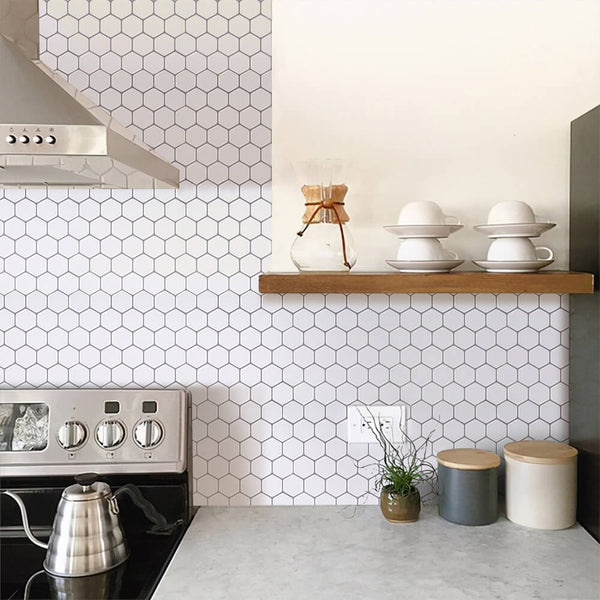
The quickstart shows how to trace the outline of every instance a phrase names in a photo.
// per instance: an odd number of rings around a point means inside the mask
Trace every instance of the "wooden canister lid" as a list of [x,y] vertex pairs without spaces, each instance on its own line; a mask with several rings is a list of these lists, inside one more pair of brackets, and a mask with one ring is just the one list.
[[500,461],[500,457],[494,453],[486,450],[465,448],[466,449],[452,449],[441,451],[437,454],[438,463],[447,467],[462,470],[485,470],[499,467]]
[[527,440],[529,441],[512,442],[505,445],[504,450],[505,456],[518,461],[540,464],[558,464],[568,462],[574,459],[578,455],[578,450],[569,445],[553,441],[545,441]]

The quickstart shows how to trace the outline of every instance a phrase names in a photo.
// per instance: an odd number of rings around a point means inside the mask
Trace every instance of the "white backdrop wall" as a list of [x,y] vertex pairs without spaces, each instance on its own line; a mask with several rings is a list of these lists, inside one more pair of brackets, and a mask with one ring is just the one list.
[[0,386],[5,387],[188,387],[193,396],[194,494],[195,504],[232,505],[375,503],[368,480],[369,472],[356,466],[355,460],[368,456],[368,447],[346,445],[346,406],[355,403],[409,404],[413,436],[433,431],[434,451],[455,446],[474,446],[499,451],[508,440],[530,438],[565,440],[568,435],[568,296],[549,295],[259,295],[258,274],[269,267],[271,219],[270,200],[270,3],[253,0],[134,0],[51,0],[42,3],[43,59],[63,75],[182,170],[181,190],[156,193],[140,190],[8,190],[0,192]]
[[[594,0],[566,1],[390,0],[365,1],[361,0],[274,0],[273,150],[273,270],[296,270],[287,256],[302,214],[303,198],[292,165],[308,157],[336,156],[349,163],[347,208],[360,257],[355,270],[388,270],[385,259],[395,258],[397,241],[380,228],[396,222],[401,205],[412,200],[438,201],[447,214],[458,216],[466,227],[446,242],[462,258],[485,258],[487,239],[472,230],[473,225],[485,223],[490,206],[505,199],[529,202],[538,214],[559,224],[541,240],[555,250],[557,268],[568,267],[568,192],[569,122],[600,102],[600,4]],[[467,262],[461,269],[476,268]]]

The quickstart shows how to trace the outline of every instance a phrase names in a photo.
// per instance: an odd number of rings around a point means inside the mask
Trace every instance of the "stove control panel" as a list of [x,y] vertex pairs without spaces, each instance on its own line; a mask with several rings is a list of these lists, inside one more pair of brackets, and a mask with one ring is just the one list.
[[88,471],[101,474],[122,473],[183,472],[186,468],[189,396],[184,390],[0,390],[0,476],[31,475],[73,475]]

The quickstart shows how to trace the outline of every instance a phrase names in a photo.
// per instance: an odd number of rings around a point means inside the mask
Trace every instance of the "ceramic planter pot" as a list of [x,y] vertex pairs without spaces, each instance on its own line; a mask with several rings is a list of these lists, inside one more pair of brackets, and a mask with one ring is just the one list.
[[383,516],[389,521],[395,523],[407,523],[417,521],[421,508],[421,501],[419,492],[415,487],[409,496],[403,496],[390,492],[385,486],[380,493],[380,506]]

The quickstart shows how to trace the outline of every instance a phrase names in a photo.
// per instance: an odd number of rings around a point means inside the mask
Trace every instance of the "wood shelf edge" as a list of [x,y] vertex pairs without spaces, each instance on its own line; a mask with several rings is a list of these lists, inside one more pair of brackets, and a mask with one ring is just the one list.
[[266,273],[259,276],[259,292],[264,294],[273,293],[339,293],[343,294],[356,293],[381,293],[385,294],[404,293],[511,293],[516,294],[527,293],[588,294],[594,292],[594,275],[589,273],[566,271],[544,271],[536,273],[516,273],[512,274],[462,271],[454,273],[396,273],[392,272],[318,273]]

